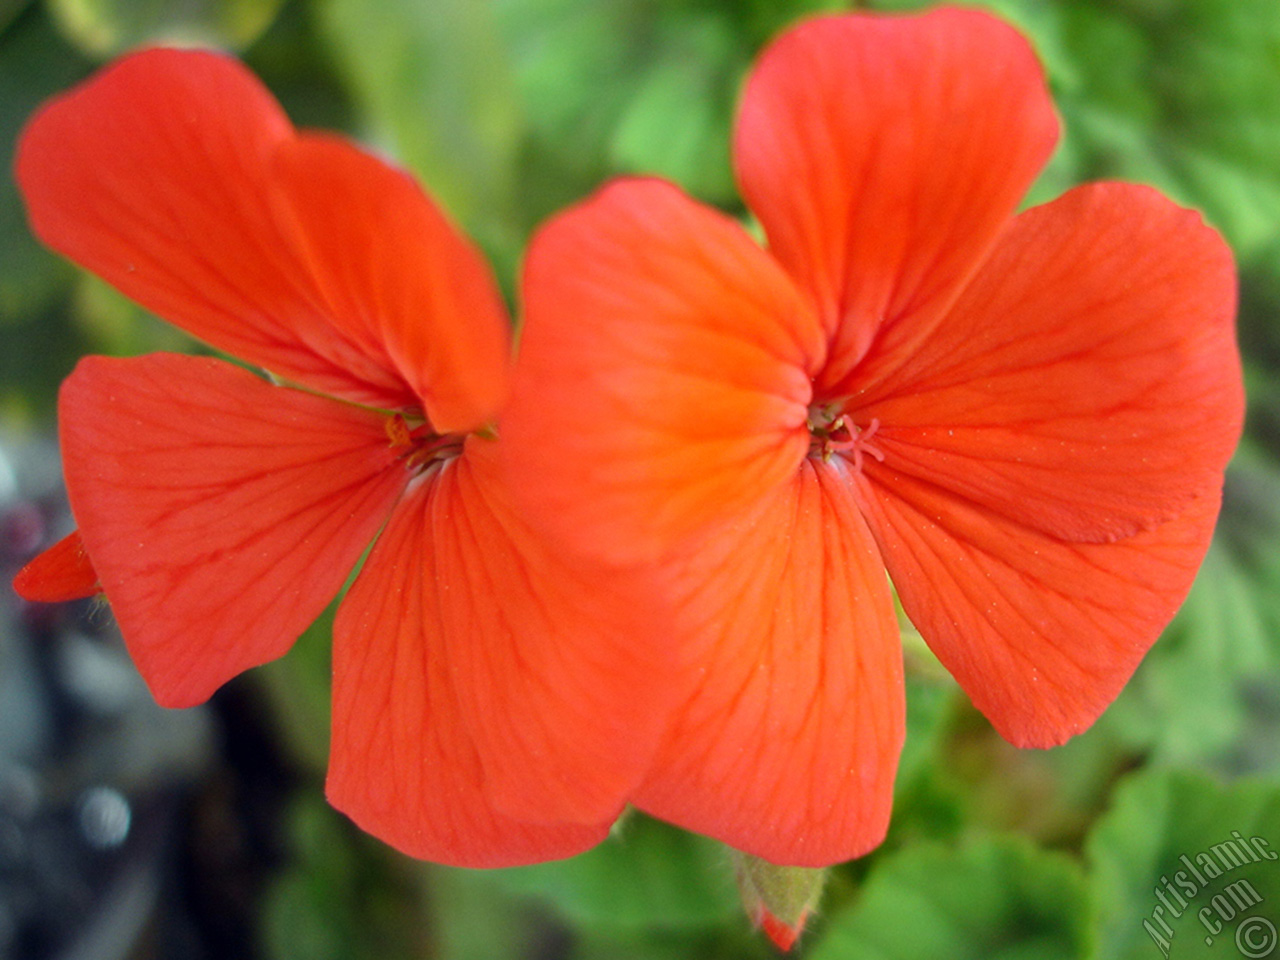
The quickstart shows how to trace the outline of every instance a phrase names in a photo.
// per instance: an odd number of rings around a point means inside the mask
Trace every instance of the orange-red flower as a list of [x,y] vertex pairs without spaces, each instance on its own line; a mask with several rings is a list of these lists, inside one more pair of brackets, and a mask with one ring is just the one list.
[[639,643],[619,616],[633,608],[626,587],[551,553],[514,511],[489,425],[499,413],[508,388],[509,335],[504,306],[484,262],[409,178],[336,137],[295,131],[271,96],[237,62],[211,53],[150,50],[127,58],[43,109],[22,135],[16,169],[34,230],[46,243],[205,342],[274,374],[276,385],[220,359],[161,354],[129,359],[87,358],[65,382],[58,407],[67,486],[79,533],[31,564],[17,583],[29,597],[56,599],[102,587],[133,657],[161,704],[192,705],[244,669],[281,655],[340,589],[369,543],[377,541],[336,616],[330,799],[360,824],[410,854],[455,864],[494,865],[567,856],[600,840],[649,760],[664,718],[652,644]]
[[660,561],[683,650],[682,704],[635,802],[649,812],[775,862],[821,865],[864,853],[884,837],[905,719],[899,634],[886,568],[909,618],[999,732],[1018,746],[1051,746],[1086,728],[1115,696],[1184,597],[1212,535],[1224,469],[1241,431],[1243,385],[1233,329],[1235,281],[1230,251],[1201,218],[1143,187],[1108,182],[1076,188],[1054,202],[1014,215],[1018,203],[1054,148],[1058,124],[1031,47],[1010,27],[977,11],[941,9],[913,19],[855,15],[813,20],[784,35],[761,58],[746,87],[733,145],[737,179],[769,242],[762,250],[740,225],[657,180],[621,180],[552,222],[533,242],[525,279],[526,331],[503,443],[538,523],[578,551],[624,565]]

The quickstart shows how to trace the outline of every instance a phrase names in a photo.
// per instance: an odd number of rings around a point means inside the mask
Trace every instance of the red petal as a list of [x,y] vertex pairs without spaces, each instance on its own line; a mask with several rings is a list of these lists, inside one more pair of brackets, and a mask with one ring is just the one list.
[[279,184],[329,311],[368,355],[386,355],[385,366],[397,370],[424,401],[429,419],[437,432],[464,432],[480,426],[495,415],[506,393],[510,340],[505,308],[488,267],[478,251],[456,230],[410,177],[335,137],[307,135],[281,145],[274,156]]
[[1149,188],[1120,184],[1084,186],[1016,218],[981,271],[931,338],[913,353],[889,362],[899,367],[858,401],[857,422],[882,424],[875,441],[886,456],[885,465],[869,464],[870,473],[893,490],[891,472],[910,474],[1028,527],[1072,541],[1116,539],[1177,515],[1206,486],[1218,484],[1242,428],[1244,396],[1234,330],[1235,274],[1229,247],[1194,212],[1182,210]]
[[13,580],[14,592],[28,601],[50,603],[64,602],[89,597],[99,592],[98,576],[90,561],[78,531],[73,531],[57,543],[39,554],[20,570]]
[[275,100],[248,71],[230,58],[205,52],[154,49],[126,57],[76,89],[48,103],[27,126],[20,140],[16,168],[34,232],[49,246],[107,280],[131,298],[212,345],[290,379],[358,401],[399,408],[416,402],[398,374],[341,333],[322,312],[322,301],[309,272],[275,220],[271,205],[270,158],[276,147],[292,138],[293,130]]
[[224,681],[248,668],[280,656],[333,597],[386,518],[409,476],[394,460],[380,415],[300,391],[273,387],[242,370],[213,359],[158,354],[132,359],[86,358],[63,385],[59,410],[68,494],[84,540],[134,660],[160,704],[182,707],[203,701]]
[[900,476],[890,489],[864,481],[859,491],[904,608],[927,642],[1003,737],[1021,747],[1053,746],[1086,729],[1117,695],[1145,653],[1183,601],[1211,539],[1221,497],[1213,491],[1193,501],[1182,516],[1131,538],[1108,544],[1071,544],[1052,538],[909,477]]
[[1003,22],[979,11],[943,8],[918,17],[845,16],[812,20],[785,34],[763,54],[747,85],[735,138],[735,159],[743,193],[765,227],[773,251],[818,302],[829,333],[836,338],[831,360],[818,385],[819,393],[829,393],[878,337],[880,347],[893,348],[919,340],[964,285],[1052,152],[1058,128],[1041,69],[1027,41]]
[[862,855],[881,842],[888,824],[895,772],[904,734],[904,703],[899,631],[880,556],[851,498],[842,462],[826,466],[807,459],[796,480],[774,493],[764,504],[715,532],[690,559],[674,567],[681,596],[685,702],[636,804],[657,816],[777,864],[822,866]]
[[806,413],[811,391],[807,370],[819,367],[823,357],[822,330],[786,276],[738,225],[658,181],[622,181],[555,220],[536,237],[529,255],[524,288],[526,316],[511,403],[501,426],[508,457],[534,515],[582,549],[618,560],[653,557],[682,537],[753,502],[790,478],[809,447]]
[[800,937],[808,920],[808,913],[802,914],[798,922],[792,925],[781,920],[766,910],[762,910],[758,922],[762,930],[780,951],[789,952]]
[[531,536],[512,508],[498,476],[493,442],[471,439],[464,454],[423,483],[395,513],[340,610],[335,628],[335,701],[329,797],[363,827],[410,855],[463,866],[495,866],[565,857],[601,840],[650,760],[666,718],[669,683],[657,662],[664,645],[653,640],[653,623],[636,626],[635,601],[604,578],[591,580],[569,567]]

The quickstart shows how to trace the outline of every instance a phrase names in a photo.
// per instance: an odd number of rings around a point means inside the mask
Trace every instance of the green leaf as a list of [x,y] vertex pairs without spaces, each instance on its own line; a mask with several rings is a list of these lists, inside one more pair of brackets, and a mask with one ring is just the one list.
[[1280,233],[1280,96],[1280,7],[1271,0],[1185,0],[1175,3],[1128,2],[1063,5],[1069,19],[1068,46],[1079,64],[1078,82],[1062,105],[1070,128],[1092,158],[1090,175],[1149,181],[1182,202],[1201,207],[1243,256],[1249,255]]
[[657,175],[673,181],[692,194],[709,201],[726,204],[734,202],[736,191],[730,164],[730,131],[738,76],[747,68],[738,40],[723,18],[686,16],[676,21],[674,28],[662,31],[658,38],[658,50],[621,117],[612,138],[610,154],[616,168],[628,173]]
[[627,816],[604,843],[589,852],[569,860],[494,871],[484,877],[510,891],[546,899],[576,924],[586,927],[621,929],[693,929],[710,926],[741,914],[728,856],[715,841],[680,831],[638,814]]
[[31,0],[0,0],[0,31],[3,31],[18,14]]
[[417,879],[402,869],[404,861],[386,847],[358,832],[327,804],[313,786],[306,785],[286,815],[284,828],[290,850],[289,866],[274,878],[263,904],[261,939],[264,955],[272,960],[359,960],[370,957],[419,957],[426,934]]
[[[1271,859],[1280,848],[1280,784],[1259,782],[1216,783],[1204,774],[1151,768],[1128,778],[1116,792],[1112,809],[1096,825],[1085,848],[1091,871],[1091,916],[1098,935],[1094,960],[1147,960],[1162,953],[1170,957],[1241,956],[1235,940],[1236,930],[1251,916],[1266,918],[1268,923],[1280,920],[1280,860]],[[1246,927],[1241,936],[1264,935],[1266,929]],[[1245,907],[1242,897],[1252,900],[1255,894],[1262,900]]]
[[779,960],[780,954],[766,938],[741,918],[724,927],[697,934],[686,931],[650,932],[578,928],[573,931],[573,946],[563,960]]
[[89,67],[61,42],[46,18],[37,9],[0,35],[0,161],[6,174],[0,181],[0,310],[0,325],[27,319],[50,306],[57,294],[66,288],[74,273],[64,262],[41,247],[28,229],[23,205],[11,173],[17,138],[21,129],[42,101],[80,79]]
[[810,960],[931,960],[1055,960],[1078,960],[1085,947],[1083,878],[1077,862],[1063,855],[1039,850],[1017,837],[997,837],[950,848],[929,844],[911,846],[882,859],[872,871],[860,898],[850,907],[833,915],[809,955]]
[[565,163],[584,169],[598,167],[603,161],[602,149],[631,95],[635,78],[652,50],[652,20],[645,0],[619,0],[605,4],[573,0],[497,0],[495,6],[501,30],[511,54],[515,78],[532,126]]
[[907,722],[906,737],[897,772],[896,787],[899,798],[920,779],[930,777],[957,701],[963,695],[958,686],[912,626],[906,625],[903,630],[903,643],[906,667],[906,694]]
[[254,674],[270,696],[281,733],[293,757],[319,776],[327,769],[330,736],[332,661],[332,629],[339,601],[333,601],[301,636],[287,655],[259,667]]
[[385,141],[397,157],[419,176],[424,186],[465,229],[499,255],[504,266],[513,265],[517,254],[514,204],[517,154],[522,141],[523,121],[507,53],[498,34],[492,4],[484,0],[453,0],[439,3],[416,0],[321,0],[319,7],[323,32],[355,97],[371,125],[373,139]]
[[533,908],[525,901],[489,881],[485,872],[428,865],[423,873],[428,880],[426,909],[433,931],[438,950],[427,955],[452,960],[520,960],[550,954],[546,947],[564,938],[560,927],[546,912]]
[[249,45],[267,29],[279,11],[284,0],[46,0],[64,34],[84,52],[96,57],[107,57],[146,43],[195,44],[240,49]]
[[1127,742],[1138,748],[1149,749],[1158,760],[1174,764],[1218,757],[1241,732],[1240,682],[1249,676],[1267,643],[1248,581],[1225,549],[1216,545],[1207,557],[1190,596],[1179,615],[1147,657],[1124,692],[1107,714],[1107,720]]
[[729,205],[737,203],[729,159],[730,127],[739,84],[756,43],[750,31],[758,16],[742,13],[740,5],[619,0],[604,4],[589,0],[500,0],[497,7],[538,149],[556,156],[564,175],[582,183],[585,190],[612,174],[651,174],[671,179],[702,200]]

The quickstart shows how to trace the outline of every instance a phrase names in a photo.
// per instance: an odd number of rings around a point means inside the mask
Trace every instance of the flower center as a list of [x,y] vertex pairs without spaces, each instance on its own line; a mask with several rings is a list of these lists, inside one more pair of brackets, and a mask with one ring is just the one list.
[[876,417],[865,427],[856,426],[847,414],[841,411],[838,404],[821,404],[810,407],[807,422],[811,435],[809,457],[820,457],[825,464],[838,451],[848,455],[852,460],[854,469],[861,471],[864,453],[883,463],[885,457],[884,452],[870,442],[881,425]]
[[435,434],[428,423],[423,423],[416,427],[411,427],[404,417],[397,413],[385,420],[385,428],[391,447],[405,464],[405,468],[416,474],[422,473],[433,465],[457,456],[462,452],[465,436],[461,434]]

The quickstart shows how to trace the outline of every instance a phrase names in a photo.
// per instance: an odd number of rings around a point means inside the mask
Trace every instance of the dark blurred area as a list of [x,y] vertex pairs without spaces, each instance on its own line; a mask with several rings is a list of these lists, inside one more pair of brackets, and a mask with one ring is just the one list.
[[[232,684],[205,707],[172,712],[157,706],[133,666],[108,612],[96,599],[56,605],[26,604],[7,589],[0,592],[0,956],[17,960],[95,960],[255,958],[257,916],[265,883],[284,855],[278,823],[295,773],[278,748],[261,693],[250,685]],[[0,575],[7,582],[37,547],[62,534],[71,524],[60,483],[56,450],[48,443],[24,443],[0,441]]]

